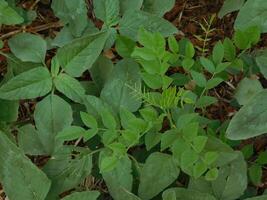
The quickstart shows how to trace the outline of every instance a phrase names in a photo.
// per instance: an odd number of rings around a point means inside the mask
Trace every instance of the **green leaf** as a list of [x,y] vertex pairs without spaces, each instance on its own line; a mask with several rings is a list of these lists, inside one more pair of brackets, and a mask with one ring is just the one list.
[[188,149],[184,151],[181,155],[181,169],[189,175],[193,175],[192,172],[193,165],[199,160],[199,156],[195,151],[191,149]]
[[192,70],[191,73],[193,79],[199,87],[205,87],[207,82],[205,76],[203,74]]
[[62,200],[97,200],[98,196],[99,198],[100,193],[97,191],[85,191],[83,192],[75,192],[63,198]]
[[266,32],[267,30],[267,26],[265,22],[267,18],[265,11],[267,9],[267,5],[265,0],[256,0],[258,1],[251,0],[247,0],[243,7],[240,10],[236,19],[235,24],[235,29],[241,29],[243,30],[247,28],[255,25],[260,27],[262,32]]
[[267,132],[267,127],[265,121],[266,121],[267,113],[266,111],[267,107],[266,100],[267,102],[267,94],[266,90],[263,90],[263,91],[254,96],[254,98],[247,104],[240,109],[237,114],[235,114],[228,127],[226,133],[226,137],[232,140],[239,140],[246,139],[257,136],[261,135]]
[[192,142],[194,150],[198,153],[200,153],[204,148],[207,142],[208,138],[205,136],[198,136],[194,138]]
[[[163,198],[163,200],[182,200],[216,200],[216,198],[210,194],[206,193],[203,193],[195,190],[182,188],[171,188],[165,191],[164,191],[162,196]],[[170,199],[168,198],[171,192],[175,194],[175,199]]]
[[116,120],[112,114],[112,113],[107,110],[108,109],[103,109],[101,113],[102,121],[105,127],[112,130],[115,130],[117,126]]
[[[63,145],[60,149],[53,154],[53,159],[50,159],[43,168],[43,170],[47,175],[52,182],[51,190],[50,190],[48,195],[46,199],[59,199],[59,194],[66,191],[70,190],[76,187],[83,182],[86,177],[91,173],[92,165],[92,156],[83,148],[81,153],[78,148],[74,149]],[[75,151],[75,154],[72,153]]]
[[258,163],[262,165],[266,165],[267,163],[267,151],[263,151],[265,152],[261,152],[258,157],[256,161]]
[[54,78],[54,82],[56,89],[62,93],[75,102],[79,103],[83,103],[84,96],[85,94],[85,90],[78,80],[77,80],[66,74],[61,73],[60,75]]
[[18,116],[19,102],[17,101],[12,101],[4,100],[0,99],[0,111],[1,109],[0,116],[0,121],[7,122],[13,122],[17,120]]
[[120,0],[120,10],[121,14],[123,14],[127,12],[128,11],[138,10],[142,7],[143,3],[143,0],[134,0],[136,1],[128,0]]
[[219,12],[218,16],[220,17],[218,18],[224,18],[222,17],[230,13],[241,9],[245,1],[246,0],[225,0],[223,5]]
[[233,43],[232,40],[231,40],[228,38],[226,38],[223,43],[224,49],[224,56],[227,61],[231,61],[235,60],[236,56],[236,48]]
[[173,8],[175,4],[175,0],[164,0],[166,1],[158,0],[144,0],[143,7],[144,5],[143,10],[152,14],[154,14],[160,17],[161,17],[167,12]]
[[261,196],[249,198],[244,199],[246,200],[265,200],[267,197],[267,195],[263,195]]
[[245,33],[245,32],[238,30],[237,30],[234,35],[234,42],[237,47],[242,50],[246,49],[250,47],[250,43],[249,39]]
[[135,87],[139,87],[141,83],[141,80],[139,68],[138,64],[136,63],[131,59],[124,59],[116,64],[115,68],[110,76],[110,78],[106,83],[102,91],[101,92],[101,99],[102,99],[110,105],[111,105],[114,110],[114,111],[119,112],[120,108],[120,107],[124,107],[130,111],[130,112],[134,112],[135,111],[140,107],[141,103],[141,99],[137,99],[137,98],[133,96],[133,90],[128,86]]
[[252,165],[250,168],[249,166],[248,172],[251,182],[256,186],[260,184],[261,182],[262,177],[263,173],[262,168],[260,165],[256,164]]
[[244,105],[248,103],[249,103],[250,100],[254,98],[254,96],[263,90],[263,88],[260,82],[261,81],[259,81],[255,79],[251,79],[244,77],[246,78],[242,79],[240,83],[239,83],[234,96],[236,96],[235,97],[240,105]]
[[12,143],[4,133],[0,132],[0,175],[1,183],[5,192],[9,199],[16,200],[30,200],[32,199],[45,200],[51,184],[50,180],[46,176],[43,172],[34,165],[19,149],[14,143]]
[[221,63],[216,66],[216,68],[215,73],[219,73],[224,71],[225,69],[231,65],[231,63],[229,62],[224,62],[226,63]]
[[267,58],[266,54],[267,52],[265,51],[260,55],[256,56],[256,62],[259,68],[261,73],[264,77],[266,80],[267,76]]
[[222,78],[213,78],[209,80],[208,81],[206,87],[207,89],[211,89],[217,86],[224,81]]
[[205,68],[208,72],[213,73],[215,72],[215,67],[214,63],[210,60],[204,57],[201,57],[200,60],[201,65]]
[[113,155],[109,157],[105,157],[101,159],[100,166],[100,173],[102,173],[103,175],[103,173],[112,171],[116,166],[118,161],[118,158],[115,156]]
[[179,51],[179,45],[176,39],[172,34],[169,38],[168,36],[168,45],[170,49],[173,53],[178,53]]
[[18,58],[24,62],[28,62],[26,61],[37,63],[44,63],[46,54],[47,46],[46,41],[42,38],[39,36],[28,33],[20,33],[12,37],[8,42],[9,46],[13,54]]
[[245,145],[244,147],[242,147],[241,151],[243,154],[245,158],[246,159],[250,159],[251,155],[252,157],[254,153],[254,149],[253,144],[249,144]]
[[216,64],[218,64],[222,62],[224,57],[224,46],[220,40],[219,42],[217,42],[213,49],[212,55],[213,61]]
[[177,33],[177,30],[175,26],[174,26],[169,22],[159,17],[149,13],[141,11],[137,11],[131,12],[127,11],[124,15],[120,22],[120,33],[136,41],[139,29],[142,27],[151,32],[157,32],[161,33],[164,37],[167,37],[173,34]]
[[0,24],[8,25],[12,25],[19,24],[23,23],[24,19],[11,7],[8,4],[5,0],[0,0]]
[[125,58],[130,58],[132,53],[133,52],[136,45],[136,43],[134,41],[127,37],[121,35],[117,35],[116,43],[115,46],[116,50],[120,56],[124,57]]
[[189,123],[185,125],[182,129],[183,137],[186,141],[190,142],[194,140],[195,136],[196,138],[198,133],[199,128],[199,124],[195,122],[191,122],[193,123]]
[[207,181],[213,181],[217,179],[219,172],[217,168],[212,168],[214,169],[211,169],[206,173],[205,178]]
[[199,108],[203,108],[208,106],[217,102],[217,99],[215,97],[209,96],[204,96],[200,97],[197,101],[196,106]]
[[81,137],[83,137],[85,134],[85,130],[81,127],[75,126],[72,126],[68,127],[64,129],[56,135],[56,140],[65,141],[70,141],[78,139]]
[[39,137],[38,133],[35,129],[33,125],[29,124],[26,125],[21,127],[20,127],[18,131],[18,143],[19,147],[23,150],[25,154],[32,155],[45,155],[46,153],[46,151]]
[[17,76],[13,78],[3,85],[0,89],[0,95],[2,99],[12,100],[29,99],[43,96],[50,92],[52,88],[52,79],[49,72],[47,68],[42,67],[38,67],[20,74]]
[[66,128],[70,126],[73,120],[72,114],[72,110],[69,104],[58,96],[54,95],[49,95],[41,101],[37,103],[34,114],[34,118],[36,127],[37,128],[40,139],[47,152],[47,153],[51,154],[54,150],[56,145],[55,138],[57,134]]
[[70,1],[68,0],[53,0],[51,6],[55,14],[63,23],[68,24],[70,28],[69,29],[74,36],[79,37],[80,37],[84,30],[87,26],[88,25],[87,8],[86,2],[83,0]]
[[[130,191],[132,191],[133,184],[132,165],[131,160],[127,157],[123,157],[117,161],[115,168],[108,172],[102,172],[102,175],[107,186],[110,194],[113,198],[115,200],[125,200],[124,196],[125,192],[125,190]],[[111,156],[107,157],[108,158]]]
[[108,36],[108,32],[102,32],[100,33],[88,35],[72,41],[64,46],[58,50],[57,55],[57,57],[62,68],[70,75],[76,77],[81,76],[84,71],[91,68],[94,63],[97,59],[105,45]]
[[209,151],[205,153],[203,161],[208,165],[210,165],[216,161],[219,156],[220,155],[216,152],[212,151]]
[[178,134],[176,129],[171,129],[169,130],[164,132],[164,134],[162,134],[161,139],[161,151],[163,151],[172,146],[172,145],[178,137]]
[[94,6],[94,10],[96,17],[102,20],[108,26],[113,26],[117,24],[119,20],[120,7],[120,3],[119,0],[94,0],[93,2]]
[[195,54],[195,51],[194,46],[190,40],[186,40],[185,49],[185,56],[188,58],[193,58]]
[[208,167],[204,162],[200,161],[196,163],[193,167],[193,176],[194,178],[198,178],[200,177],[207,171]]
[[162,77],[159,75],[155,75],[144,72],[142,73],[141,74],[143,80],[147,85],[149,87],[152,89],[157,89],[161,88],[163,83],[162,82]]
[[114,67],[112,61],[106,57],[102,56],[99,56],[99,57],[96,61],[93,66],[89,71],[90,71],[91,78],[92,78],[96,85],[100,92],[102,90],[110,75],[111,74]]
[[94,129],[94,130],[98,128],[98,124],[95,118],[93,118],[95,117],[87,113],[83,112],[81,112],[80,115],[83,123],[89,128]]
[[148,200],[154,197],[176,180],[179,174],[179,170],[176,166],[171,156],[163,153],[156,152],[151,154],[150,155],[147,159],[142,169],[141,168],[140,180],[140,184],[138,190],[138,196],[140,196],[140,198],[144,200]]

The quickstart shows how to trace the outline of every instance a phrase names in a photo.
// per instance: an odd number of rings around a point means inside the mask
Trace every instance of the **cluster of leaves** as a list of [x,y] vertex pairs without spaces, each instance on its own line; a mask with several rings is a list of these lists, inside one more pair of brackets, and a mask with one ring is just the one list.
[[[206,57],[206,48],[198,49],[186,38],[177,41],[174,35],[179,32],[172,24],[162,18],[163,14],[173,7],[175,0],[93,0],[95,17],[103,21],[103,25],[99,31],[87,17],[86,1],[53,0],[51,6],[55,14],[65,25],[55,38],[44,39],[40,36],[28,33],[19,33],[7,41],[12,53],[8,54],[0,51],[7,59],[7,72],[0,84],[0,180],[5,192],[10,200],[57,200],[64,192],[66,200],[93,200],[104,197],[94,186],[83,184],[85,179],[103,179],[111,197],[116,200],[132,199],[137,200],[161,199],[166,200],[217,200],[234,200],[238,199],[255,200],[267,199],[266,195],[258,197],[247,187],[250,180],[255,186],[261,183],[262,168],[266,163],[266,152],[262,152],[255,161],[252,145],[246,146],[240,151],[233,150],[233,145],[226,137],[233,140],[246,139],[266,132],[266,105],[267,94],[257,79],[245,78],[239,83],[235,96],[239,105],[243,106],[228,125],[209,118],[205,115],[205,109],[219,101],[210,91],[228,79],[228,75],[243,72],[248,76],[259,71],[266,77],[266,54],[263,50],[251,55],[251,48],[259,42],[261,30],[260,26],[238,27],[232,39],[228,38],[216,43],[211,53]],[[24,23],[25,19],[15,6],[15,1],[0,1],[1,24],[11,25]],[[33,114],[29,113],[30,119],[24,122],[18,121],[18,109],[21,101],[26,102],[32,99],[37,102]],[[121,59],[114,64],[103,52],[114,46]],[[44,155],[47,161],[39,168],[32,163],[28,156],[34,159]],[[56,49],[56,53],[49,63],[46,56],[49,49]],[[86,71],[90,73],[91,81],[81,78]],[[183,73],[169,73],[178,66]],[[253,161],[248,168],[246,160]]]

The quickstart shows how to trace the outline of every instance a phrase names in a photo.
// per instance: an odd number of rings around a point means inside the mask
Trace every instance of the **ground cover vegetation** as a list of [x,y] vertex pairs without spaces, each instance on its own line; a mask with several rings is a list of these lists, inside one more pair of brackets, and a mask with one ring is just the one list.
[[[267,160],[266,140],[267,124],[267,93],[266,89],[267,69],[267,52],[264,48],[267,29],[267,0],[229,0],[213,2],[217,10],[200,19],[196,17],[189,24],[197,24],[182,30],[175,23],[182,24],[185,7],[192,1],[158,0],[62,0],[42,1],[0,0],[0,23],[1,27],[0,44],[1,65],[0,94],[0,182],[3,189],[0,198],[12,200],[95,200],[99,199],[134,200],[267,200],[267,186],[266,168]],[[220,19],[222,24],[229,25],[230,33],[218,39],[216,35],[218,30],[215,25]],[[227,18],[233,21],[230,26],[227,22]]]

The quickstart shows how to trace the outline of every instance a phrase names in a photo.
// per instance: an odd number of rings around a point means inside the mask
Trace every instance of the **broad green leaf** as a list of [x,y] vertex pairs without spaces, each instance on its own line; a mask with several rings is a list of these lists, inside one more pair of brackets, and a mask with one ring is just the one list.
[[247,168],[246,163],[242,155],[242,153],[238,152],[235,153],[239,156],[236,159],[229,164],[225,166],[219,170],[219,174],[217,179],[211,182],[212,187],[214,196],[215,196],[219,199],[235,200],[239,198],[244,192],[247,187]]
[[20,127],[18,131],[18,143],[19,147],[23,150],[25,154],[32,155],[45,155],[46,153],[45,149],[34,126],[30,125],[32,124],[27,124],[27,125]]
[[261,182],[262,177],[263,173],[262,168],[261,166],[257,164],[253,164],[252,166],[248,168],[248,172],[251,182],[256,186],[260,184]]
[[225,0],[223,5],[221,9],[220,10],[219,15],[218,13],[219,18],[221,18],[230,13],[241,9],[245,1],[246,0]]
[[38,67],[20,74],[17,76],[13,78],[3,85],[0,89],[0,95],[2,99],[12,100],[29,99],[43,96],[50,92],[52,88],[52,79],[49,72],[47,68],[42,67]]
[[223,61],[224,55],[224,47],[221,41],[220,41],[216,43],[213,49],[212,55],[213,61],[214,63],[219,64]]
[[0,132],[0,175],[1,183],[6,194],[10,200],[31,200],[35,199],[41,200],[45,200],[47,194],[49,190],[51,183],[44,173],[33,164],[21,151],[14,143],[12,143],[4,133]]
[[198,153],[200,153],[204,148],[207,142],[208,138],[205,136],[198,136],[194,138],[192,142],[194,150]]
[[207,82],[205,76],[203,74],[192,70],[191,73],[193,79],[199,87],[205,87]]
[[219,154],[217,152],[213,151],[209,151],[205,153],[203,161],[208,165],[210,165],[216,161],[219,156]]
[[[133,182],[132,169],[132,165],[131,160],[127,157],[123,157],[117,161],[116,167],[112,170],[108,172],[103,172],[102,175],[107,186],[110,194],[113,198],[115,200],[125,200],[124,196],[125,190],[130,191],[132,190]],[[101,156],[106,157],[107,155],[102,154]]]
[[[53,159],[50,159],[43,168],[44,173],[45,172],[52,182],[51,190],[49,192],[47,199],[58,199],[61,193],[74,188],[78,186],[91,172],[92,166],[92,158],[90,154],[83,148],[84,152],[79,153],[79,149],[73,149],[70,147],[63,146],[63,147],[53,154]],[[73,152],[74,151],[77,153],[73,154]]]
[[15,76],[16,76],[22,73],[32,69],[35,68],[40,67],[40,63],[26,62],[21,61],[21,60],[14,56],[14,55],[11,54],[10,54],[8,59],[7,57],[8,68],[12,69],[12,71],[14,75]]
[[53,46],[58,47],[62,47],[73,40],[74,40],[74,36],[72,35],[71,28],[67,26],[64,26],[57,34],[55,38],[53,40],[51,44]]
[[[163,200],[198,200],[216,200],[216,198],[210,194],[206,193],[203,193],[195,190],[182,188],[171,188],[165,191],[164,191],[162,196],[163,198]],[[175,197],[175,199],[170,199],[168,198],[171,192],[172,194],[174,191]]]
[[9,122],[13,122],[17,120],[18,116],[19,103],[18,101],[14,101],[4,100],[0,99],[0,121]]
[[227,61],[233,61],[236,57],[236,48],[233,43],[231,39],[227,38],[223,41],[224,51],[224,56]]
[[261,196],[255,197],[244,199],[247,200],[263,200],[267,199],[267,195],[263,195]]
[[112,130],[115,130],[117,126],[117,123],[115,118],[112,113],[107,110],[108,109],[104,109],[101,111],[101,115],[102,121],[105,127]]
[[204,96],[200,97],[197,101],[196,106],[199,108],[203,108],[208,106],[217,102],[217,99],[215,97],[209,96]]
[[66,74],[61,73],[58,77],[57,75],[54,79],[54,82],[56,89],[62,93],[75,102],[79,103],[83,103],[83,99],[85,94],[85,90],[78,80]]
[[22,17],[12,8],[11,8],[5,0],[0,0],[0,24],[9,25],[13,25],[22,23],[24,21]]
[[1,50],[4,46],[4,43],[1,39],[0,41],[0,48]]
[[205,179],[208,181],[213,181],[217,179],[219,172],[217,168],[212,168],[214,169],[210,169],[205,175]]
[[207,81],[206,89],[207,87],[207,89],[211,89],[217,86],[224,81],[222,78],[216,77],[218,78],[213,78]]
[[168,148],[172,146],[172,145],[178,137],[178,133],[176,129],[171,129],[169,130],[164,132],[164,134],[162,134],[161,139],[161,151],[163,151]]
[[242,50],[246,49],[250,47],[250,43],[249,39],[245,33],[244,31],[238,30],[234,33],[234,37],[233,39],[235,44],[238,48]]
[[139,87],[141,83],[139,68],[138,64],[133,61],[134,60],[128,59],[124,59],[116,64],[112,73],[110,76],[110,78],[106,83],[101,93],[101,97],[105,102],[109,103],[116,112],[119,112],[120,108],[120,107],[124,107],[130,111],[130,112],[134,112],[135,111],[139,108],[141,104],[141,100],[136,98],[133,93],[133,89],[129,88],[132,87]]
[[263,90],[263,88],[260,82],[256,79],[251,79],[244,77],[246,78],[242,79],[240,83],[239,82],[237,89],[236,87],[235,95],[234,95],[240,105],[244,105],[248,103],[255,95]]
[[193,167],[193,176],[194,178],[198,178],[200,177],[207,171],[208,167],[204,162],[200,161],[196,163]]
[[102,20],[108,26],[113,26],[117,24],[119,20],[120,7],[120,3],[119,0],[95,0],[93,1],[94,5],[94,10],[96,17]]
[[254,96],[254,98],[247,104],[242,107],[235,115],[231,121],[227,129],[226,133],[226,137],[232,140],[239,140],[246,139],[257,136],[261,135],[267,132],[267,127],[266,122],[267,114],[266,109],[267,111],[267,94],[266,90],[263,90],[263,91]]
[[106,41],[109,34],[106,32],[100,32],[102,33],[93,34],[82,37],[78,39],[76,39],[67,44],[58,50],[57,55],[57,57],[61,66],[69,75],[77,77],[82,75],[82,73],[88,69],[90,69],[100,54],[102,50],[104,47]]
[[116,44],[115,46],[116,50],[120,56],[124,57],[125,58],[130,58],[132,53],[133,52],[136,45],[136,43],[131,39],[127,37],[121,35],[117,35]]
[[194,150],[190,149],[186,149],[181,155],[181,169],[189,175],[193,175],[193,165],[199,160],[199,156]]
[[[247,161],[248,158],[249,160],[252,155],[253,157],[254,152],[254,149],[253,144],[249,144],[245,145],[243,148],[242,146],[241,152],[243,153],[244,157]],[[259,156],[257,160],[258,160],[260,156]]]
[[43,145],[48,153],[52,153],[55,149],[56,144],[55,139],[56,135],[61,131],[70,126],[73,120],[72,114],[72,110],[69,104],[61,98],[59,96],[53,95],[49,95],[37,104],[35,109],[34,116],[35,124],[38,131],[39,136]]
[[77,139],[81,138],[79,137],[84,137],[86,133],[86,131],[81,127],[75,126],[71,126],[69,127],[68,127],[64,129],[56,135],[56,140],[65,141],[71,141]]
[[[239,198],[245,191],[247,187],[247,169],[245,160],[240,152],[235,152],[236,157],[231,161],[219,168],[219,172],[218,177],[214,180],[208,181],[203,178],[196,179],[190,178],[189,188],[203,193],[208,193],[212,195],[217,199],[226,200],[235,200]],[[213,174],[214,173],[216,176],[218,170],[215,167],[214,170],[209,176]],[[217,148],[218,150],[218,145]]]
[[131,12],[127,11],[124,15],[120,22],[120,33],[136,41],[137,39],[137,34],[140,28],[141,27],[142,27],[151,32],[158,32],[162,34],[165,37],[169,36],[173,34],[177,33],[177,30],[175,26],[174,26],[169,22],[161,18],[149,13],[141,11],[137,11]]
[[99,56],[99,57],[94,64],[90,70],[90,74],[97,87],[99,90],[100,91],[102,90],[105,84],[113,70],[114,66],[111,60],[106,57],[102,56]]
[[169,38],[168,36],[168,45],[170,49],[173,53],[178,53],[179,51],[179,45],[175,37],[174,36],[170,36]]
[[264,52],[260,55],[256,56],[256,62],[259,68],[262,75],[266,78],[267,78],[267,55],[266,57],[267,51],[262,51]]
[[147,72],[142,72],[144,73],[141,73],[142,78],[146,85],[150,88],[154,89],[158,89],[162,87],[163,85],[162,81],[162,77],[160,75],[145,73]]
[[258,161],[256,162],[262,165],[266,165],[267,163],[267,151],[263,151],[265,152],[260,152],[258,157],[256,161]]
[[147,159],[142,169],[141,168],[140,180],[140,184],[138,190],[138,195],[141,199],[146,200],[152,199],[154,197],[162,191],[177,179],[180,171],[175,164],[174,161],[170,155],[165,154],[157,152],[150,154],[150,155]]
[[84,191],[82,192],[75,192],[63,198],[62,200],[97,200],[98,196],[99,198],[100,193],[97,191]]
[[82,122],[88,127],[92,129],[97,129],[98,127],[98,125],[96,119],[91,115],[87,113],[83,112],[80,113],[80,114]]
[[73,1],[65,0],[53,0],[51,6],[55,14],[63,23],[68,24],[70,28],[69,29],[74,36],[79,37],[87,26],[88,25],[87,8],[86,2],[83,0],[77,0]]
[[152,14],[154,14],[160,17],[162,17],[165,13],[173,8],[175,4],[175,0],[163,0],[165,1],[159,0],[144,0],[143,7],[144,5],[143,10]]
[[143,0],[134,0],[136,1],[130,0],[119,0],[120,2],[120,10],[121,14],[123,14],[128,11],[133,11],[138,10],[142,7],[143,3]]
[[205,68],[208,72],[213,73],[215,72],[215,67],[214,63],[210,60],[204,57],[201,57],[200,60],[201,65]]
[[24,62],[44,63],[46,54],[47,46],[46,41],[42,38],[39,36],[28,33],[19,33],[10,39],[8,42],[10,48],[12,53],[18,58]]
[[235,28],[238,29],[243,29],[243,30],[251,26],[255,26],[255,25],[260,27],[262,32],[267,32],[267,22],[266,24],[267,15],[265,11],[267,9],[267,5],[265,0],[256,0],[258,1],[252,0],[247,0],[243,7],[240,10],[236,19],[235,24]]

